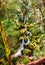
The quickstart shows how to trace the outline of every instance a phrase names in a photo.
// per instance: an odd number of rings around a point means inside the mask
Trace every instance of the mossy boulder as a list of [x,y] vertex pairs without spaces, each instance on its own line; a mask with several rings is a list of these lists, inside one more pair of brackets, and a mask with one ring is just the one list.
[[29,46],[30,49],[35,49],[37,44],[34,42],[32,43],[30,43]]
[[31,55],[31,50],[29,49],[24,49],[23,52],[24,55]]
[[36,45],[35,50],[40,50],[40,46],[38,45]]

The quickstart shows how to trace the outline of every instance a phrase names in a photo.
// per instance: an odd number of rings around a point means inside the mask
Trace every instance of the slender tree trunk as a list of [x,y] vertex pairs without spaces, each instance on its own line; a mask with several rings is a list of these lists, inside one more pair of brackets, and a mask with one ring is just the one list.
[[2,35],[2,38],[4,43],[6,54],[7,58],[9,62],[9,65],[11,65],[11,60],[10,57],[11,59],[10,54],[10,50],[8,46],[8,44],[4,31],[3,26],[1,20],[0,22],[0,31]]

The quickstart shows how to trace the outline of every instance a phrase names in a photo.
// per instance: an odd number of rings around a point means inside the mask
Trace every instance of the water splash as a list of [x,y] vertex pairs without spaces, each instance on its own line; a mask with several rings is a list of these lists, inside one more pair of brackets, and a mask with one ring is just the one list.
[[27,15],[24,15],[23,21],[24,19],[24,24],[25,24],[27,19]]
[[23,45],[21,45],[19,50],[14,54],[11,56],[12,58],[15,57],[15,58],[22,55],[21,51],[25,49],[24,48]]
[[24,41],[24,37],[22,40],[22,45],[28,45],[30,42],[30,40],[28,36],[27,37],[28,40],[26,44]]
[[21,51],[19,49],[18,52],[17,52],[10,57],[15,58],[17,58],[15,57],[21,56]]
[[23,37],[22,39],[22,45],[24,45],[25,44],[24,39]]
[[26,31],[26,35],[29,36],[29,35],[32,36],[32,33],[30,31]]

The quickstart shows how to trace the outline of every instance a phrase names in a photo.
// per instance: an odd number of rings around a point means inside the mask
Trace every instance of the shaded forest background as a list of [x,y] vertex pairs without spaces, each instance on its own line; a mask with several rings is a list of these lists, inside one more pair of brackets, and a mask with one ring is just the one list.
[[[21,44],[22,36],[24,38],[25,42],[27,42],[27,38],[26,34],[25,25],[28,27],[26,29],[32,33],[31,37],[30,35],[29,38],[31,42],[26,46],[24,44],[24,51],[23,49],[21,57],[18,57],[17,56],[16,63],[18,65],[20,65],[19,61],[20,62],[21,60],[21,62],[25,64],[29,63],[29,62],[40,58],[45,56],[45,0],[0,0],[0,18],[1,22],[3,25],[4,30],[6,38],[7,38],[7,40],[9,47],[11,54],[10,52],[11,55],[16,53],[19,48]],[[2,63],[4,63],[4,65],[6,65],[8,64],[8,61],[4,61],[6,60],[3,61],[5,62],[1,61],[2,57],[3,59],[5,55],[6,55],[4,41],[3,41],[1,33],[0,34],[0,54],[1,58],[0,58],[0,62],[3,62],[0,64],[3,65]],[[34,58],[29,60],[28,58],[27,60],[27,55],[29,59],[29,57],[34,57]],[[18,59],[20,58],[20,60]],[[15,65],[15,62],[14,63]]]

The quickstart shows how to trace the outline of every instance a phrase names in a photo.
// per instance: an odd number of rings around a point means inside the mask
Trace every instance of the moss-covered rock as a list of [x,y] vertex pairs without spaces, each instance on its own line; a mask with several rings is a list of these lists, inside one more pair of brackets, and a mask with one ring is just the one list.
[[35,43],[30,43],[29,46],[30,49],[35,49],[37,44],[34,42]]
[[31,50],[29,49],[24,49],[23,52],[24,55],[31,55]]
[[40,50],[40,46],[38,45],[36,45],[35,50]]

